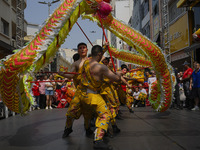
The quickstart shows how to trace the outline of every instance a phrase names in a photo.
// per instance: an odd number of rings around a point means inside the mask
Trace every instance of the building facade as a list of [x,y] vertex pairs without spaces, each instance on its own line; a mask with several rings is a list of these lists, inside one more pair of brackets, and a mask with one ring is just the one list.
[[[132,21],[131,19],[132,13],[134,2],[133,0],[114,0],[110,2],[112,3],[111,4],[113,8],[112,15],[117,18],[117,19],[122,21],[126,24],[128,24]],[[108,35],[108,41],[110,41],[111,45],[118,49],[128,49],[128,47],[126,43],[117,37],[115,35],[108,31],[107,33]],[[118,60],[117,60],[116,64],[117,68],[121,68],[120,67],[123,62],[122,62]]]
[[173,0],[175,1],[170,0],[168,3],[169,7],[169,23],[170,43],[171,64],[171,65],[180,71],[184,70],[182,65],[185,61],[189,62],[193,67],[193,61],[199,61],[200,59],[200,51],[199,53],[200,47],[200,43],[195,43],[192,39],[192,35],[194,31],[200,27],[200,19],[199,17],[200,9],[199,7],[195,7],[187,6],[177,8],[177,6],[179,6],[180,1],[178,0]]
[[22,20],[23,24],[20,29],[19,23],[19,19],[17,19],[17,16],[19,16],[18,10],[21,9],[21,14],[23,14],[23,12],[26,7],[26,0],[23,1],[23,8],[19,8],[18,1],[16,0],[1,0],[0,3],[0,20],[1,24],[0,33],[0,59],[5,57],[5,56],[13,53],[12,51],[17,48],[17,35],[19,32],[19,31],[23,33],[24,37],[26,35],[27,31],[27,23],[24,19]]

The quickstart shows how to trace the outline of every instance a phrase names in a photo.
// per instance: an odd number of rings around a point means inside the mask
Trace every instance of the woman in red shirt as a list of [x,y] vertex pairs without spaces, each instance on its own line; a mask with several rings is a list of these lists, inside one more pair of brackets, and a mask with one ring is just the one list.
[[34,106],[36,109],[40,109],[39,104],[39,95],[40,97],[39,88],[39,83],[36,79],[35,77],[35,81],[37,82],[33,83],[33,85],[32,90],[34,98],[35,98],[35,102]]

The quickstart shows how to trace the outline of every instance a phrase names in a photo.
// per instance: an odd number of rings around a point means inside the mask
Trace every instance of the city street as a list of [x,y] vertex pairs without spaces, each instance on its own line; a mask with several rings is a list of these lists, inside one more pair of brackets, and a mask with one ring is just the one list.
[[[117,120],[118,125],[122,132],[112,138],[105,137],[105,141],[112,145],[114,150],[193,150],[200,149],[200,111],[193,111],[169,109],[169,110],[163,113],[155,112],[151,107],[141,108],[135,108],[135,114],[130,114],[126,107],[121,107],[123,120]],[[0,150],[53,150],[57,149],[62,150],[93,150],[93,139],[85,136],[83,121],[82,117],[74,123],[73,130],[69,137],[62,139],[62,135],[65,122],[65,114],[68,109],[55,109],[51,110],[36,110],[31,112],[26,116],[21,116],[19,115],[0,120]]]

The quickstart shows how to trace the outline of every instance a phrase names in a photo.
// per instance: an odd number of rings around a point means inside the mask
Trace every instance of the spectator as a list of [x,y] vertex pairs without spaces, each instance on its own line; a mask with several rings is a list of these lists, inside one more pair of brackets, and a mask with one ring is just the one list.
[[134,99],[134,103],[135,107],[138,107],[138,105],[137,105],[139,101],[138,99],[140,92],[139,93],[139,88],[137,87],[136,86],[135,91],[133,94]]
[[152,76],[148,78],[148,82],[149,90],[149,95],[151,92],[151,87],[153,83],[157,80],[156,77],[155,71],[152,70],[151,72]]
[[149,71],[146,71],[145,74],[145,82],[148,82],[148,78],[152,76],[150,75]]
[[[46,85],[46,90],[45,95],[46,93],[46,108],[44,109],[52,109],[51,105],[52,103],[54,92],[54,90],[55,82],[46,82],[45,87]],[[52,81],[53,79],[53,75],[51,75],[50,74],[49,79],[46,80],[48,81]]]
[[[40,101],[39,99],[39,105],[41,109],[44,109],[46,107],[46,103],[45,88],[45,82],[41,82],[39,83],[39,87],[40,99],[39,97]],[[47,80],[47,76],[45,75],[43,75],[39,77],[41,79],[38,81],[46,81]]]
[[107,66],[109,62],[110,61],[108,57],[105,57],[102,61],[103,64]]
[[195,107],[190,110],[199,110],[199,106],[197,105],[199,105],[200,91],[200,67],[199,63],[195,62],[194,65],[194,70],[191,77],[190,82],[190,90],[192,90],[192,94],[194,97],[195,103]]
[[39,83],[36,78],[35,78],[32,89],[33,95],[35,99],[34,105],[35,109],[40,109],[39,104],[39,99],[40,95],[39,90]]
[[185,70],[182,77],[182,81],[181,79],[180,82],[183,83],[183,87],[186,98],[185,104],[185,108],[191,109],[191,105],[190,90],[190,79],[193,71],[192,68],[189,67],[189,64],[186,60],[183,65]]
[[139,90],[140,94],[139,95],[138,100],[140,100],[141,105],[138,106],[143,106],[144,108],[145,104],[145,101],[147,97],[147,93],[145,89],[144,89],[142,84],[140,82],[139,86]]
[[175,100],[173,106],[173,107],[177,109],[177,110],[182,109],[182,107],[180,103],[180,96],[179,89],[180,77],[179,76],[181,75],[178,75],[177,69],[174,69],[176,80],[175,90],[174,95]]
[[73,58],[74,62],[78,60],[79,60],[80,56],[77,52],[76,54],[73,55]]

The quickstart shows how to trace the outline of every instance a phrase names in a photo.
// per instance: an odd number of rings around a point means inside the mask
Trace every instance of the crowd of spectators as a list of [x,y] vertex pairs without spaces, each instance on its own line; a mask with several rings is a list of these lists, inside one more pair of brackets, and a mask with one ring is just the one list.
[[56,79],[53,74],[38,73],[37,75],[36,73],[35,81],[32,85],[32,92],[34,99],[34,103],[33,108],[36,109],[47,109],[60,108],[64,108],[68,106],[66,95],[65,93],[66,93],[67,88],[69,88],[73,87],[73,84],[70,80],[68,83],[68,79],[62,79],[59,77]]
[[200,66],[198,62],[194,62],[193,66],[195,67],[192,69],[187,61],[185,61],[183,65],[184,69],[184,71],[182,72],[178,72],[176,68],[175,71],[175,72],[177,83],[175,87],[174,100],[172,104],[171,108],[180,109],[187,108],[185,109],[196,111],[194,110],[199,110],[199,106],[200,90]]

